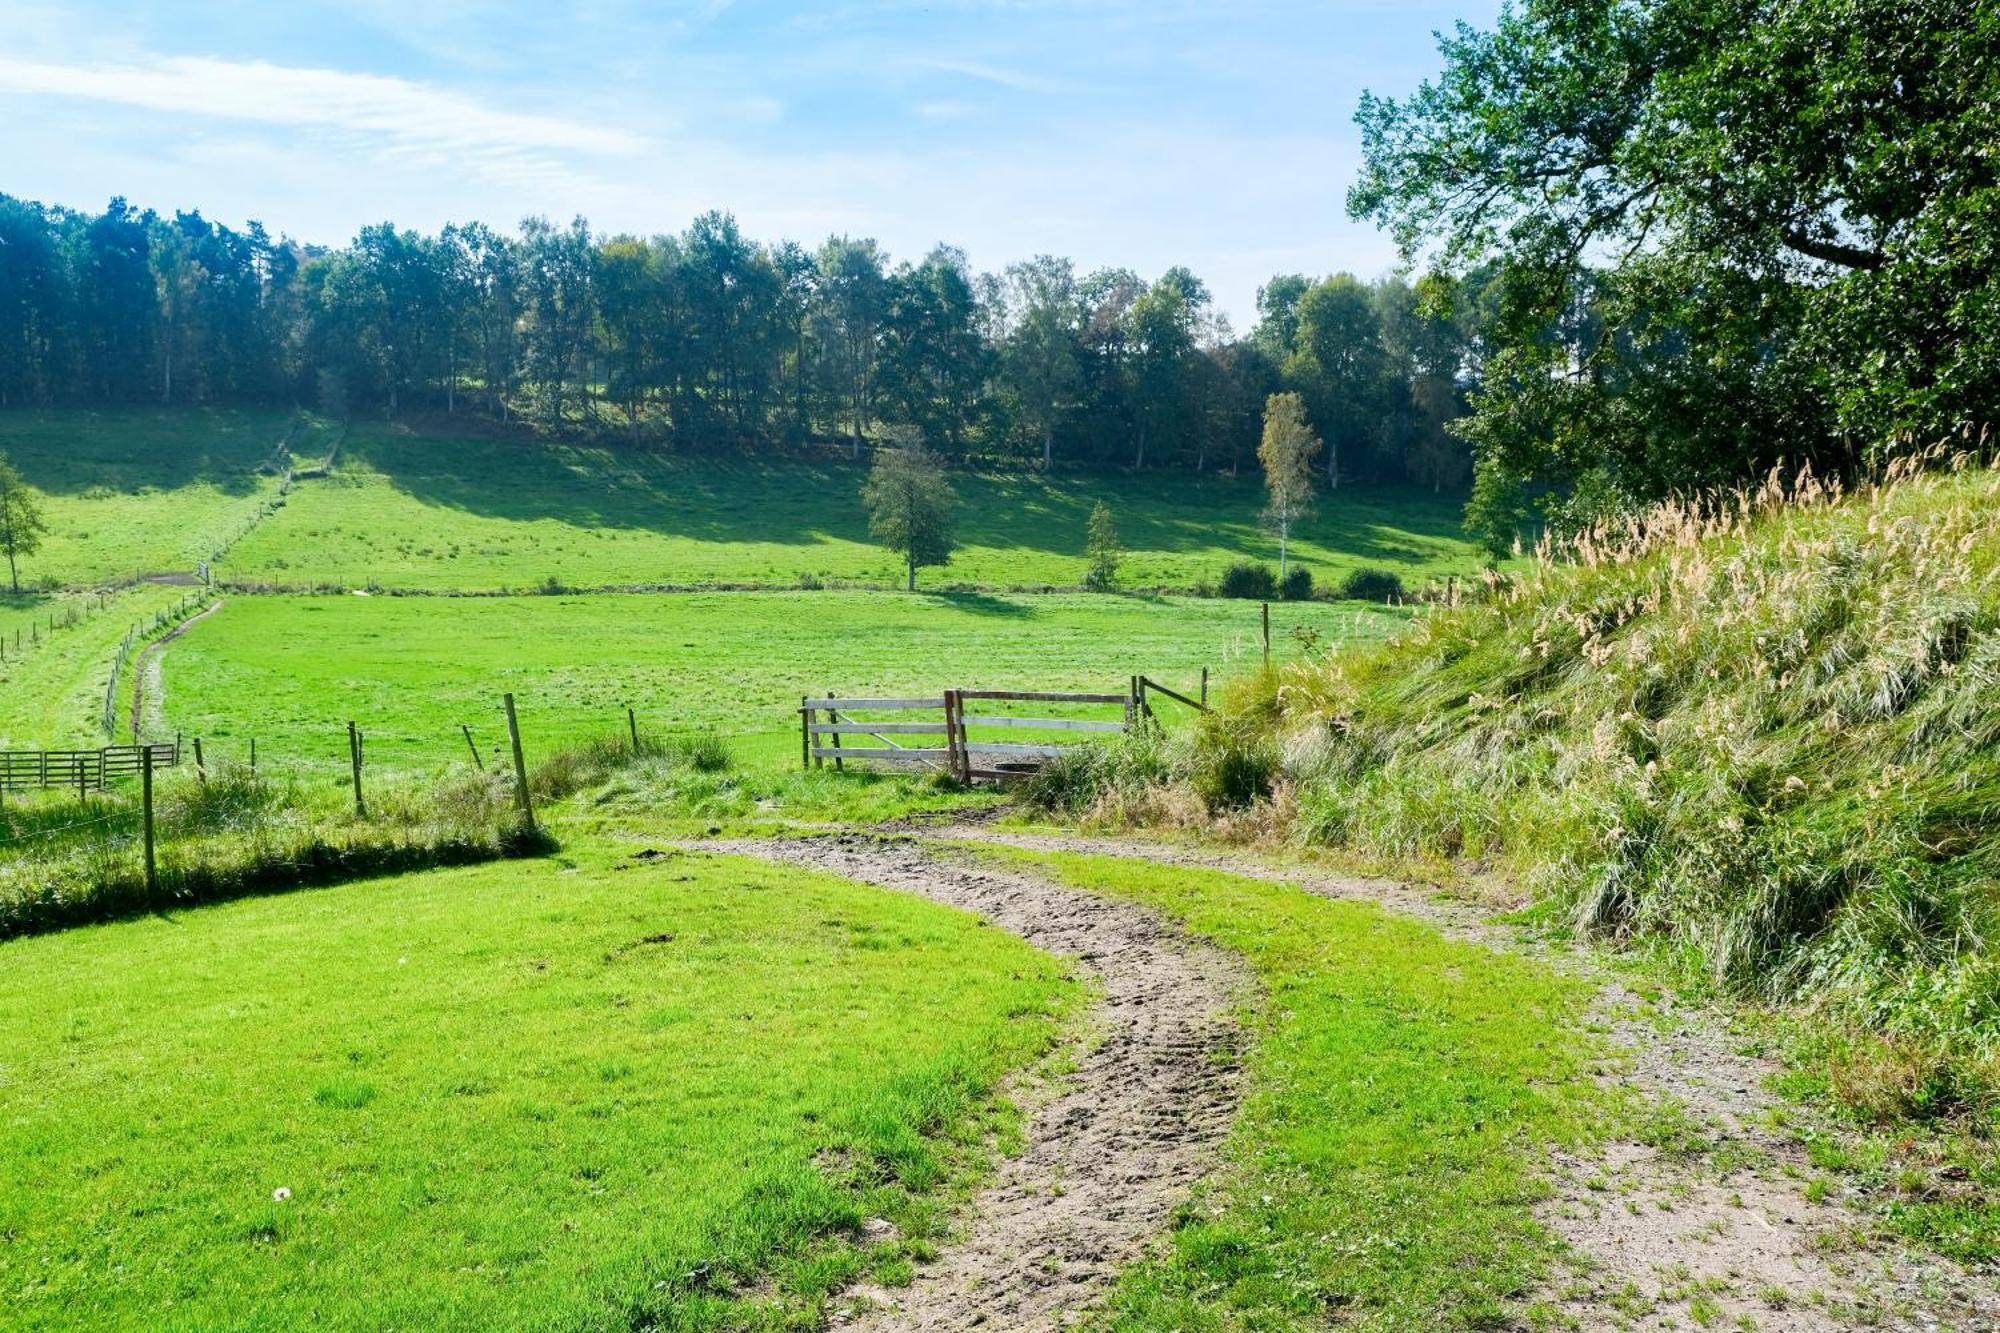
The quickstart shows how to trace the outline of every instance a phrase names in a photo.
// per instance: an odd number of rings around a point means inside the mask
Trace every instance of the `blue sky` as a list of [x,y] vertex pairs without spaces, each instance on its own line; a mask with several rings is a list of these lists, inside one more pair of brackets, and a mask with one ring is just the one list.
[[673,232],[710,207],[734,211],[752,236],[816,242],[833,232],[874,236],[901,258],[949,241],[985,270],[1045,251],[1070,255],[1083,269],[1119,263],[1150,277],[1178,262],[1203,275],[1240,329],[1253,321],[1255,287],[1272,272],[1388,271],[1396,258],[1385,237],[1345,219],[1342,199],[1359,161],[1351,114],[1362,88],[1404,93],[1435,68],[1434,28],[1491,22],[1498,0],[1181,3],[1177,0],[863,0],[807,5],[725,0],[498,5],[471,0],[268,0],[257,3],[0,0],[0,192],[94,209],[115,192],[158,209],[195,207],[231,225],[252,218],[301,239],[336,244],[374,220],[432,229],[448,221],[585,214],[600,231]]

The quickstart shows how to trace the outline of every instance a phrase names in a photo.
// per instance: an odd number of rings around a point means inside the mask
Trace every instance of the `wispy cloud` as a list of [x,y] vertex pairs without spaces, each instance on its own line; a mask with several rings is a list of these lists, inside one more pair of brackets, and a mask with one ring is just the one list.
[[501,179],[520,180],[556,175],[573,156],[634,157],[653,147],[647,139],[621,130],[492,107],[472,97],[397,78],[336,70],[194,57],[163,57],[138,62],[73,64],[39,63],[0,56],[0,93],[67,97],[185,115],[275,126],[302,127],[369,142],[386,155],[405,160],[446,162]]
[[1054,95],[1068,90],[1062,81],[1021,71],[966,61],[927,58],[915,60],[914,64],[921,68],[953,74],[1013,90]]

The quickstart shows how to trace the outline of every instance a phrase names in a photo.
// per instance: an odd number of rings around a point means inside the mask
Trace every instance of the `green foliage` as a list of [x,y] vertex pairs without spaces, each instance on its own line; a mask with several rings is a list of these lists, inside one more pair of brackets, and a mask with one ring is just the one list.
[[1281,771],[1279,748],[1267,729],[1213,712],[1204,716],[1185,770],[1188,783],[1210,813],[1244,809],[1270,796],[1273,783]]
[[1093,506],[1088,523],[1085,547],[1086,568],[1083,586],[1092,591],[1109,591],[1116,587],[1119,564],[1123,555],[1115,520],[1109,506],[1100,500]]
[[1281,577],[1288,571],[1289,537],[1293,526],[1311,512],[1314,502],[1311,468],[1322,444],[1306,422],[1304,404],[1297,394],[1273,394],[1266,404],[1264,432],[1257,453],[1263,471],[1267,498],[1264,520],[1279,536],[1279,564]]
[[1285,601],[1308,601],[1312,599],[1314,591],[1314,582],[1311,570],[1301,565],[1295,565],[1278,581],[1278,594]]
[[29,489],[4,452],[0,452],[0,553],[4,553],[8,561],[11,590],[17,597],[21,592],[18,568],[18,558],[33,555],[39,550],[48,526],[38,499]]
[[1394,571],[1366,567],[1349,572],[1336,586],[1335,595],[1338,599],[1378,602],[1394,602],[1402,600],[1406,595],[1403,583]]
[[1249,562],[1237,562],[1226,569],[1218,586],[1219,595],[1226,598],[1261,600],[1272,600],[1276,598],[1278,585],[1275,574],[1268,566]]
[[885,547],[901,556],[907,569],[909,591],[915,591],[916,571],[921,567],[945,565],[955,547],[954,516],[956,496],[937,456],[926,448],[920,436],[910,435],[897,447],[878,451],[861,495],[868,510],[870,531]]
[[[1953,0],[1845,0],[1765,6],[1736,0],[1525,0],[1482,32],[1465,27],[1441,39],[1443,71],[1405,100],[1365,97],[1359,113],[1367,167],[1348,198],[1352,213],[1390,225],[1406,255],[1430,254],[1443,270],[1496,295],[1468,435],[1489,468],[1557,497],[1582,486],[1614,501],[1644,502],[1811,459],[1824,472],[1856,462],[1856,447],[1887,448],[1909,435],[1925,443],[1989,421],[2000,392],[2000,333],[1991,317],[2000,280],[2000,168],[1988,149],[2000,127],[2000,10]],[[1496,475],[1475,508],[1474,521],[1498,548],[1510,542],[1515,516]]]
[[[1773,1002],[1800,1003],[1894,1056],[1875,1062],[1888,1086],[1853,1077],[1841,1096],[1887,1115],[1987,1114],[2000,1103],[1995,969],[1990,954],[2000,862],[2000,471],[1976,467],[1900,480],[1844,499],[1814,487],[1788,499],[1776,490],[1653,512],[1580,538],[1569,559],[1472,603],[1433,612],[1391,645],[1288,668],[1277,696],[1300,837],[1376,855],[1503,859],[1583,931],[1610,938],[1659,941],[1706,983]],[[1214,764],[1234,762],[1234,731],[1219,730]]]
[[[630,836],[568,839],[563,858],[414,875],[140,919],[0,945],[0,1042],[9,1070],[0,1105],[12,1131],[0,1148],[0,1229],[35,1257],[29,1282],[9,1253],[10,1323],[131,1328],[159,1323],[164,1302],[188,1328],[307,1322],[323,1328],[664,1327],[822,1326],[840,1289],[898,1271],[943,1239],[950,1201],[1010,1123],[992,1100],[998,1079],[1045,1049],[1076,994],[1057,962],[955,910],[835,879],[741,860],[669,853],[641,861]],[[859,1223],[878,1216],[896,1224],[897,1239],[862,1245]],[[144,1137],[147,1152],[106,1151]]]
[[1141,903],[1247,959],[1260,985],[1245,1060],[1249,1089],[1220,1174],[1185,1209],[1164,1252],[1143,1259],[1121,1275],[1103,1322],[1122,1333],[1230,1328],[1274,1329],[1318,1326],[1332,1310],[1346,1327],[1388,1330],[1475,1329],[1521,1325],[1523,1296],[1556,1271],[1556,1244],[1523,1204],[1540,1193],[1550,1151],[1587,1142],[1619,1113],[1588,1076],[1592,1052],[1576,1026],[1585,988],[1531,961],[1442,938],[1432,928],[1365,904],[1314,897],[1295,886],[1134,859],[989,850],[995,861],[1051,872],[1080,888]]

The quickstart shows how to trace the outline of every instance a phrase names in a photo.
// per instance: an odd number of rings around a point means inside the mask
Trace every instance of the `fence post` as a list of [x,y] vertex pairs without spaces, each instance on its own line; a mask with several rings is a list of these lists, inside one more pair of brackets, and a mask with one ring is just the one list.
[[485,773],[485,769],[482,756],[478,750],[468,724],[461,724],[461,729],[478,771]]
[[815,713],[807,697],[802,697],[799,711],[801,720],[802,771],[812,768],[811,741],[811,727]]
[[205,763],[201,737],[197,736],[193,741],[193,746],[195,765],[198,781],[205,784],[206,780]]
[[962,745],[962,703],[959,690],[947,689],[943,694],[948,769],[954,779],[970,785],[969,760]]
[[636,724],[636,713],[634,708],[628,704],[628,725],[632,750],[636,756],[639,746],[639,736]]
[[536,829],[524,755],[518,724],[514,695],[510,692],[504,695],[503,699],[512,750],[513,763],[517,780],[518,799],[527,829],[532,832]]
[[1270,643],[1270,620],[1269,605],[1266,601],[1262,606],[1262,629],[1263,663],[1267,669],[1270,665],[1271,652]]
[[[842,747],[842,739],[840,733],[836,732],[831,733],[832,748],[836,751],[834,758],[834,765],[837,771],[844,771],[844,760],[838,752]],[[828,707],[828,712],[831,722],[838,724],[840,720],[839,712],[835,709]],[[830,691],[827,697],[831,700],[837,697]]]
[[356,723],[351,720],[347,723],[353,788],[357,817],[364,819],[367,817],[362,780],[362,756],[360,736]]
[[142,778],[143,836],[145,883],[149,895],[156,891],[157,880],[154,809],[154,758],[151,745],[146,745],[142,750],[141,772]]
[[1209,686],[1209,668],[1204,665],[1201,669],[1200,688],[1200,702],[1205,708],[1208,704]]

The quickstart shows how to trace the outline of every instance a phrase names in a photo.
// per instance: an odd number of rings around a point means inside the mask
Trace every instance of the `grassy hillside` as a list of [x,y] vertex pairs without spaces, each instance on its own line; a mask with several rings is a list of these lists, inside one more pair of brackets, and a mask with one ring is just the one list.
[[[998,1075],[1044,1047],[1072,993],[1055,962],[963,913],[818,875],[692,855],[639,865],[609,843],[572,847],[566,859],[409,876],[0,944],[0,1278],[10,1328],[707,1327],[729,1319],[738,1299],[769,1298],[799,1327],[820,1325],[826,1293],[860,1277],[895,1284],[942,1227],[938,1197]],[[877,1216],[898,1224],[897,1243],[858,1248],[860,1222]]]
[[166,571],[184,573],[213,554],[251,524],[275,496],[278,480],[258,470],[289,437],[293,414],[263,411],[135,410],[118,411],[0,411],[0,448],[42,497],[50,531],[39,554],[22,561],[23,585],[88,586]]
[[2000,954],[2000,721],[2000,472],[1969,465],[1842,497],[1813,488],[1787,499],[1770,490],[1707,509],[1662,510],[1623,530],[1595,534],[1567,558],[1477,604],[1428,614],[1392,643],[1286,669],[1247,693],[1182,770],[1212,808],[1279,784],[1274,819],[1303,841],[1393,857],[1440,856],[1501,863],[1532,884],[1551,916],[1583,932],[1648,943],[1693,977],[1830,1018],[1817,1066],[1849,1102],[1881,1114],[1991,1113],[2000,1094]]
[[[458,725],[469,723],[489,753],[502,736],[498,697],[510,689],[520,695],[525,726],[537,747],[622,727],[628,703],[652,726],[711,727],[738,739],[743,758],[796,763],[798,700],[803,694],[932,694],[950,685],[1120,691],[1135,672],[1192,691],[1203,666],[1238,669],[1261,650],[1258,605],[1240,601],[1088,595],[906,594],[826,591],[489,598],[238,596],[175,643],[163,659],[160,729],[204,736],[216,755],[236,754],[254,734],[266,759],[345,767],[345,719],[356,718],[368,730],[371,762],[427,766],[466,757]],[[1274,652],[1296,653],[1289,627],[1307,624],[1329,637],[1382,637],[1406,622],[1406,613],[1364,606],[1304,603],[1273,607]]]
[[[233,550],[223,568],[231,579],[284,585],[486,590],[537,588],[552,578],[573,587],[715,583],[796,586],[803,577],[899,585],[901,570],[871,541],[859,493],[866,469],[846,464],[690,459],[655,453],[416,435],[378,424],[355,425],[332,477],[298,483],[283,510]],[[926,580],[1001,588],[1078,584],[1087,516],[1098,498],[1112,504],[1129,557],[1122,573],[1129,586],[1188,588],[1216,578],[1234,559],[1276,559],[1275,543],[1257,525],[1263,497],[1254,476],[1057,477],[959,474],[961,552]],[[1476,568],[1476,550],[1460,534],[1458,500],[1414,491],[1330,497],[1294,542],[1294,554],[1326,582],[1362,565],[1395,569],[1408,583]]]

